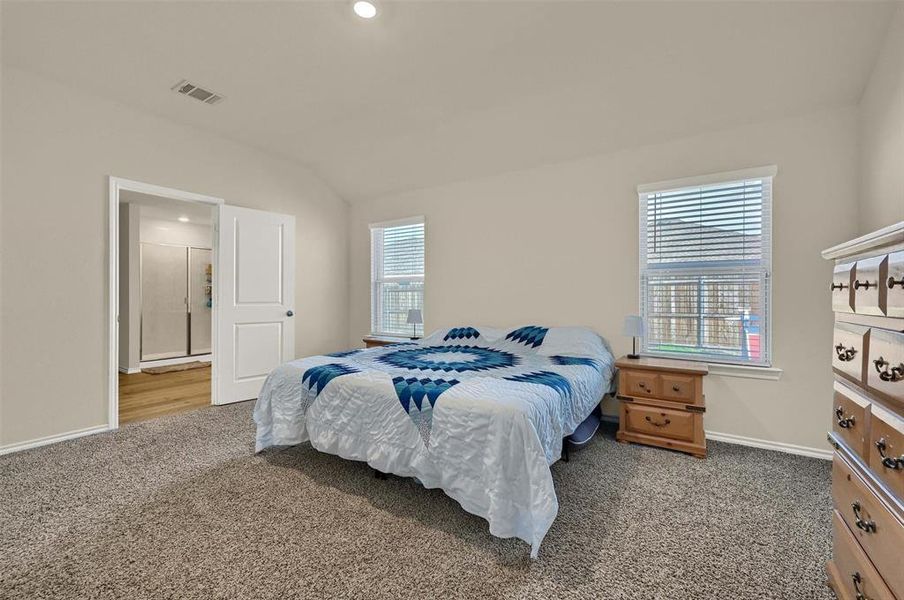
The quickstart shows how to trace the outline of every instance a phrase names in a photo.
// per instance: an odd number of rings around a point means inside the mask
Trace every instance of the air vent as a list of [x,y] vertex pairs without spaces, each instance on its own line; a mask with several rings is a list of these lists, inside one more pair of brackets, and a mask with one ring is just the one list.
[[187,80],[182,80],[171,89],[179,93],[210,105],[217,104],[225,98],[222,95],[209,91]]

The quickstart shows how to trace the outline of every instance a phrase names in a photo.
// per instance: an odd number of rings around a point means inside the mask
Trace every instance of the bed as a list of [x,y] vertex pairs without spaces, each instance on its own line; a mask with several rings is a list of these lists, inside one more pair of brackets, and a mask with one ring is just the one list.
[[440,488],[469,512],[487,519],[491,535],[518,538],[531,545],[531,558],[535,558],[559,508],[549,467],[562,456],[563,441],[589,416],[613,384],[614,359],[605,341],[589,329],[572,327],[551,328],[530,326],[508,330],[480,327],[458,327],[440,330],[418,341],[304,358],[281,365],[268,376],[253,411],[257,427],[256,450],[308,442],[319,451],[365,462],[378,471],[418,479],[426,488]]

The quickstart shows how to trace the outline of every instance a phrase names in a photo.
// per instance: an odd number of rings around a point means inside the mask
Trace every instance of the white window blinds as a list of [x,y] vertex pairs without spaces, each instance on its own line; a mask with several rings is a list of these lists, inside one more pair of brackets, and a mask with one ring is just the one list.
[[775,167],[640,187],[640,255],[641,309],[646,328],[642,349],[645,354],[715,362],[769,366],[771,247],[771,191]]
[[405,220],[371,225],[371,332],[378,335],[412,335],[412,325],[407,324],[408,309],[423,309],[424,273],[424,247],[425,239],[424,218],[417,217]]

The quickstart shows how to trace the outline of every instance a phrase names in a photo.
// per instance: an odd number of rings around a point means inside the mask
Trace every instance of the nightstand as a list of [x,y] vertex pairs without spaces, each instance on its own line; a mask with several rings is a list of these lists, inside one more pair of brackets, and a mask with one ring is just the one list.
[[406,342],[417,341],[409,339],[411,338],[400,337],[369,335],[362,338],[366,348],[379,347]]
[[703,420],[705,409],[705,397],[703,393],[703,378],[708,374],[708,366],[703,363],[666,359],[648,358],[630,359],[623,357],[615,361],[619,371],[618,399],[620,403],[620,421],[616,439],[624,443],[632,442],[685,452],[700,458],[706,457],[706,444]]

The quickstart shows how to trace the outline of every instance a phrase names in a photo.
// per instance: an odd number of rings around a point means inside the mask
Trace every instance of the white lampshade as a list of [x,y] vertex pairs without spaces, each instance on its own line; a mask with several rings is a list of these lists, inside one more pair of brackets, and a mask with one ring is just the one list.
[[423,324],[422,315],[422,311],[419,309],[409,309],[407,316],[407,324]]
[[644,333],[644,323],[641,316],[634,315],[630,315],[625,317],[623,329],[623,335],[634,337],[643,337]]

